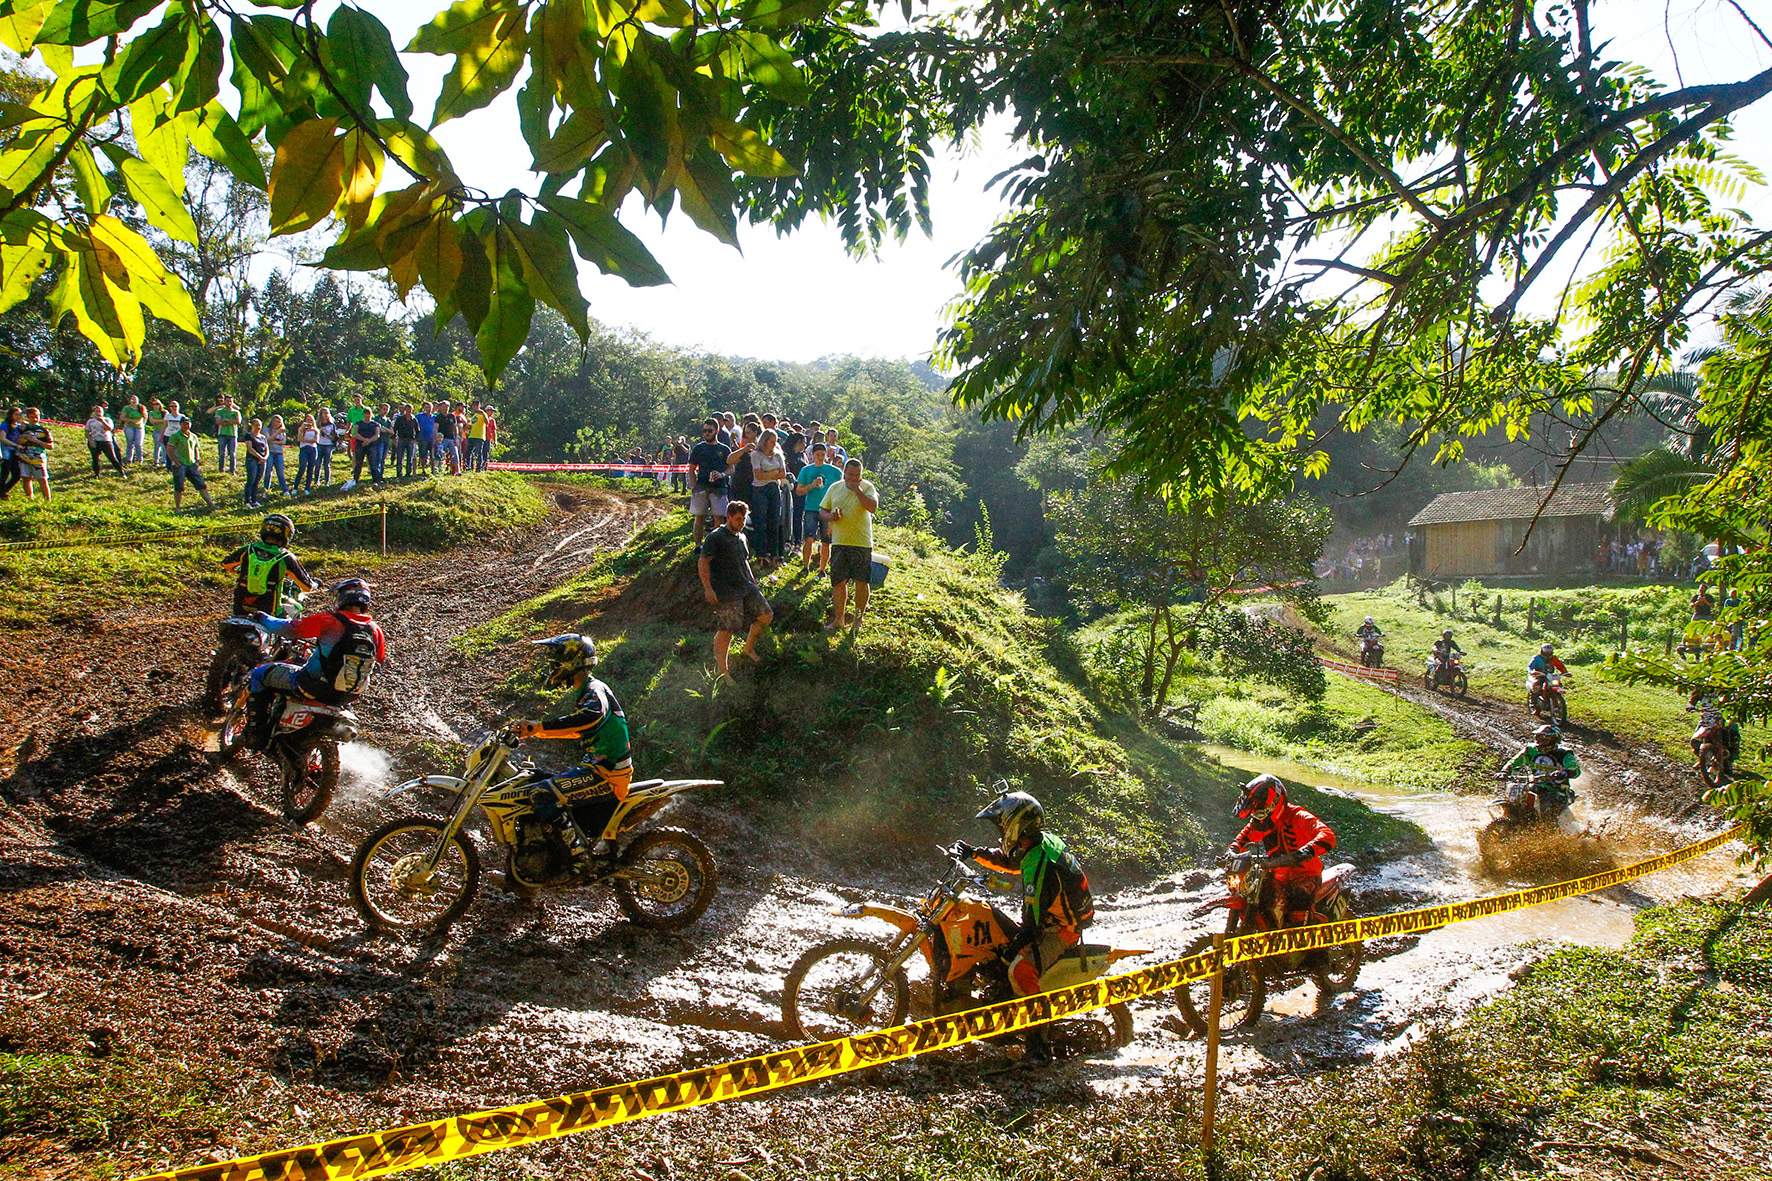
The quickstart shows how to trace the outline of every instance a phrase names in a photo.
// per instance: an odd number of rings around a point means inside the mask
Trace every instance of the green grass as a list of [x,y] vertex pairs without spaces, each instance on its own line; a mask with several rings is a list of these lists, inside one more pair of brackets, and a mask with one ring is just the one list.
[[[1503,626],[1493,626],[1494,591],[1459,591],[1460,616],[1436,612],[1431,596],[1425,608],[1399,584],[1382,590],[1326,596],[1343,644],[1351,648],[1351,630],[1370,614],[1387,634],[1387,663],[1409,675],[1419,675],[1430,646],[1444,628],[1451,627],[1465,652],[1465,666],[1474,693],[1519,706],[1519,730],[1522,740],[1537,723],[1524,709],[1525,667],[1547,635],[1523,635],[1527,595],[1523,592],[1503,592]],[[1653,742],[1671,757],[1689,763],[1691,754],[1687,741],[1693,727],[1681,699],[1669,690],[1643,685],[1628,685],[1607,668],[1603,657],[1616,648],[1617,626],[1582,632],[1583,643],[1575,643],[1573,625],[1563,639],[1561,624],[1548,634],[1572,672],[1568,700],[1572,724],[1606,729],[1630,742]],[[1550,617],[1560,620],[1567,606],[1596,613],[1616,600],[1620,610],[1642,612],[1643,620],[1663,618],[1670,609],[1662,600],[1689,593],[1673,588],[1649,588],[1535,592],[1541,603],[1550,598]],[[1488,618],[1479,622],[1464,614],[1466,603],[1485,602]],[[1518,599],[1517,614],[1509,607],[1509,596]],[[1663,647],[1660,635],[1653,632],[1655,649]]]
[[255,532],[267,511],[284,511],[298,522],[297,552],[320,562],[328,576],[371,570],[380,564],[381,522],[379,515],[302,527],[303,516],[387,503],[390,553],[436,552],[483,534],[539,521],[547,505],[533,483],[520,475],[498,472],[390,483],[380,492],[364,487],[343,494],[335,486],[307,497],[269,499],[264,509],[248,510],[239,503],[244,477],[207,474],[218,507],[208,510],[188,487],[183,512],[173,513],[170,477],[163,471],[139,468],[125,481],[108,470],[92,478],[82,445],[77,464],[65,445],[54,453],[52,471],[53,502],[26,501],[18,489],[0,507],[0,541],[48,540],[236,524],[241,532],[200,539],[35,551],[0,551],[0,613],[12,626],[29,626],[129,600],[173,600],[192,585],[227,586],[218,564],[223,555]]

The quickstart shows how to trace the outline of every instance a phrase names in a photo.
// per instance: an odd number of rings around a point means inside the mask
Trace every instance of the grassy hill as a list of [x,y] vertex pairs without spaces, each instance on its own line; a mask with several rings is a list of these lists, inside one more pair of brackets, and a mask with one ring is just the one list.
[[[999,780],[1036,795],[1096,872],[1163,872],[1193,861],[1226,835],[1239,774],[1148,732],[1094,692],[1057,624],[1030,615],[1020,597],[998,586],[994,559],[952,550],[926,532],[879,528],[878,547],[894,564],[859,633],[827,634],[829,582],[784,568],[764,583],[777,617],[761,648],[763,663],[722,682],[713,678],[710,616],[696,575],[689,517],[677,512],[639,533],[625,550],[602,560],[569,583],[464,635],[459,644],[472,654],[570,628],[593,634],[600,647],[603,677],[618,691],[635,736],[637,773],[644,775],[707,774],[728,780],[720,805],[748,807],[824,852],[862,861],[896,862],[907,848],[981,833],[971,820]],[[1307,805],[1381,842],[1393,842],[1411,826],[1309,789]],[[506,683],[515,706],[539,695],[534,675],[525,671]]]

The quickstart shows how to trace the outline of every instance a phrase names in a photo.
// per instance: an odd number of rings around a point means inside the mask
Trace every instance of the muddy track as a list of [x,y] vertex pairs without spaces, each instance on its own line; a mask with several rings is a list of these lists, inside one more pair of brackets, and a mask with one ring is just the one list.
[[[191,710],[221,595],[197,594],[174,608],[133,606],[64,622],[0,668],[20,690],[0,703],[0,728],[12,744],[0,771],[0,1045],[81,1053],[128,1051],[207,1063],[233,1083],[235,1108],[287,1128],[311,1116],[327,1129],[385,1125],[629,1079],[778,1048],[781,978],[804,948],[842,933],[884,936],[881,925],[832,917],[832,905],[865,897],[906,903],[941,867],[912,858],[891,881],[804,864],[790,840],[756,831],[714,795],[676,805],[668,819],[701,833],[721,862],[721,888],[704,919],[678,935],[647,933],[618,920],[610,898],[593,891],[524,903],[489,888],[445,941],[412,941],[366,936],[344,890],[348,860],[358,838],[386,816],[349,788],[319,824],[296,829],[277,814],[273,782],[256,760],[217,767],[201,752],[207,733]],[[439,559],[395,564],[375,579],[394,658],[361,706],[367,736],[402,772],[435,753],[431,742],[478,736],[499,712],[497,687],[524,652],[467,658],[451,643],[463,630],[561,582],[661,510],[655,502],[565,500],[542,526],[487,540]],[[1359,988],[1317,1016],[1310,986],[1278,998],[1261,1032],[1226,1046],[1227,1068],[1246,1079],[1305,1073],[1371,1057],[1499,988],[1530,953],[1500,937],[1453,943],[1396,939],[1373,949]],[[1099,937],[1172,958],[1204,927],[1194,912],[1214,887],[1210,873],[1187,869],[1098,900]],[[1200,1049],[1172,1027],[1167,997],[1135,1005],[1139,1040],[1118,1055],[1062,1066],[1065,1087],[1108,1093],[1200,1069]],[[872,1072],[866,1085],[912,1092],[932,1087],[1042,1090],[1049,1082],[996,1077],[1013,1052],[976,1047]],[[1467,732],[1512,741],[1519,725],[1499,703],[1427,701]],[[1375,888],[1370,906],[1388,909],[1428,895],[1413,883]],[[138,1163],[191,1159],[195,1145],[142,1147]],[[791,1102],[840,1103],[846,1083],[812,1088]],[[1622,769],[1644,771],[1635,754],[1599,744]],[[716,1112],[679,1117],[687,1135],[702,1122],[738,1118]],[[434,809],[437,801],[405,800],[400,811]]]

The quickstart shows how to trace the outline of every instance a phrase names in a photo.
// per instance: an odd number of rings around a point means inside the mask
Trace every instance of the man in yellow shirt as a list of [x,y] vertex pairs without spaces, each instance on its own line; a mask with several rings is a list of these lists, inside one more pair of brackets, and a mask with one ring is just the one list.
[[487,446],[487,426],[488,418],[486,410],[478,401],[473,403],[468,430],[468,439],[464,464],[469,470],[484,470],[485,466]]
[[[832,543],[830,565],[833,588],[833,621],[827,625],[827,630],[838,630],[848,626],[859,627],[868,602],[872,569],[872,520],[879,507],[878,492],[872,483],[862,478],[862,464],[859,458],[848,458],[844,464],[842,481],[824,493],[819,516],[829,525]],[[855,612],[852,620],[847,613],[850,583],[855,585]]]

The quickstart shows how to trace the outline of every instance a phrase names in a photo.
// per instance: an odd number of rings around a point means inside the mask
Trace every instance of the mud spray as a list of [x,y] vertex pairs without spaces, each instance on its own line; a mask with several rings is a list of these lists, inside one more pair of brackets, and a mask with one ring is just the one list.
[[388,752],[365,743],[351,742],[340,746],[340,778],[334,805],[359,806],[371,804],[378,794],[392,784],[393,758]]

